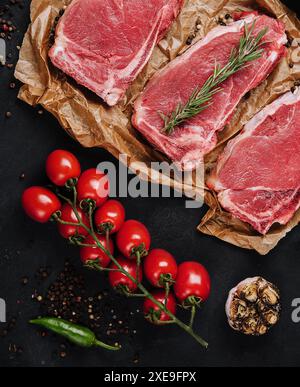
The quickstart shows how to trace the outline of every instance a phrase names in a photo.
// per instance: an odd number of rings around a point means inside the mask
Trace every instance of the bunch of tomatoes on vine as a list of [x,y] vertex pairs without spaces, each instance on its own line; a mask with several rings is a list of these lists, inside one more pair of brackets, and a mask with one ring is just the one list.
[[[150,249],[151,243],[151,236],[146,226],[141,222],[131,219],[127,220],[124,206],[117,200],[109,198],[109,177],[104,173],[96,169],[89,169],[83,172],[77,158],[71,153],[65,150],[55,150],[48,157],[46,163],[46,173],[52,184],[49,188],[34,186],[27,188],[24,192],[22,198],[22,205],[27,215],[34,220],[41,223],[52,221],[56,223],[61,236],[79,247],[81,259],[85,267],[103,272],[107,272],[110,286],[127,297],[143,297],[143,312],[146,319],[156,325],[176,324],[190,335],[205,348],[209,345],[193,330],[196,311],[207,299],[210,293],[210,277],[205,267],[198,262],[192,261],[184,262],[178,265],[173,255],[164,249]],[[186,324],[176,316],[178,306],[191,311],[189,320]],[[154,289],[148,290],[143,283],[144,276]]]

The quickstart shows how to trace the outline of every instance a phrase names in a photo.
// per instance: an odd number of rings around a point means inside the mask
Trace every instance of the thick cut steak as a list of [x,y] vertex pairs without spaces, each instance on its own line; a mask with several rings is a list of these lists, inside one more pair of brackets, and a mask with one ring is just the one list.
[[169,27],[178,14],[184,0],[73,0],[60,20],[56,32],[55,44],[50,50],[49,55],[54,65],[76,80],[80,84],[85,86],[94,92],[110,105],[115,105],[124,94],[127,89],[148,61],[157,42],[162,38]]
[[238,136],[229,142],[219,159],[217,166],[208,180],[208,186],[218,192],[218,198],[222,206],[236,217],[251,224],[256,230],[263,234],[267,233],[271,226],[275,223],[286,224],[291,218],[300,205],[300,88],[293,93],[289,92],[282,96],[266,107],[249,121]]
[[[230,119],[237,105],[243,96],[268,76],[285,52],[286,37],[283,24],[279,21],[264,15],[260,16],[252,13],[239,20],[234,22],[227,26],[219,26],[210,31],[206,37],[197,43],[155,75],[146,87],[144,93],[135,101],[135,113],[133,117],[133,125],[159,150],[168,156],[180,169],[191,170],[202,163],[203,157],[215,147],[217,142],[216,132],[221,130]],[[265,44],[262,57],[230,77],[222,86],[222,91],[215,95],[211,104],[207,109],[175,129],[171,135],[166,135],[162,130],[164,123],[159,112],[169,116],[179,103],[185,104],[197,86],[201,87],[213,72],[216,63],[223,66],[227,63],[233,48],[237,47],[244,32],[244,24],[251,25],[255,19],[255,35],[264,28],[268,26],[268,32],[264,38]]]

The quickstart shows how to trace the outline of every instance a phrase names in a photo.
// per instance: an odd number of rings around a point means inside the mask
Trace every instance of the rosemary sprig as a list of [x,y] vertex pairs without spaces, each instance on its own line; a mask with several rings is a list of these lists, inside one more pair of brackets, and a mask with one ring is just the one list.
[[210,106],[213,96],[221,90],[220,84],[221,84],[231,76],[243,68],[247,67],[249,63],[260,58],[263,52],[262,46],[266,43],[261,41],[268,31],[267,27],[263,29],[255,36],[253,34],[255,26],[255,20],[250,28],[245,24],[244,34],[240,39],[238,48],[234,48],[231,53],[228,63],[223,67],[218,64],[216,64],[212,75],[207,80],[201,88],[197,87],[193,92],[185,105],[179,103],[174,111],[168,116],[160,112],[159,113],[164,121],[164,128],[161,130],[168,135],[170,135],[176,127],[185,121],[195,116]]

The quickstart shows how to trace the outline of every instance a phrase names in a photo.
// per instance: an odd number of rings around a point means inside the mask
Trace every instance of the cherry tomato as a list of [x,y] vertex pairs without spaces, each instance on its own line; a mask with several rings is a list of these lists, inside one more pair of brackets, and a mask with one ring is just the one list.
[[50,220],[51,216],[55,213],[60,210],[61,204],[59,200],[55,194],[51,191],[42,187],[34,186],[27,189],[23,192],[22,199],[22,204],[25,211],[28,216],[34,220],[41,223],[45,223]]
[[[94,261],[98,260],[99,265],[104,268],[108,266],[109,265],[111,261],[109,257],[101,248],[97,247],[96,241],[94,240],[92,236],[89,236],[85,239],[84,244],[96,245],[94,246],[96,247],[85,247],[85,246],[80,248],[80,256],[83,263],[85,264],[89,261]],[[106,238],[102,235],[97,235],[97,237],[105,249],[109,249],[110,252],[113,256],[114,250],[114,245],[112,241],[113,240],[109,240],[109,246],[107,246],[107,242]]]
[[77,186],[78,198],[79,202],[85,199],[90,199],[94,201],[97,207],[101,206],[107,199],[109,192],[109,183],[108,176],[100,171],[97,171],[97,169],[88,169],[82,173],[82,174],[79,178]]
[[[130,279],[124,274],[117,271],[112,271],[110,272],[109,273],[109,280],[110,284],[113,288],[117,288],[121,286],[125,287],[129,292],[133,292],[137,289],[137,285]],[[137,279],[137,265],[135,261],[130,261],[122,257],[118,257],[117,260],[124,270],[130,274],[134,279]],[[139,279],[141,282],[142,278],[142,270],[140,266],[139,271]],[[114,264],[112,264],[111,267],[113,269],[118,269],[118,267]]]
[[71,153],[65,150],[54,150],[48,157],[46,163],[46,172],[48,177],[55,185],[59,186],[63,186],[71,179],[78,178],[81,172],[80,164],[77,158]]
[[205,267],[199,263],[190,261],[191,262],[185,262],[179,265],[178,268],[177,278],[174,287],[175,294],[180,302],[186,302],[191,297],[199,299],[203,302],[209,297],[211,285],[210,277]]
[[125,210],[123,205],[119,201],[115,200],[108,200],[108,201],[101,206],[101,207],[96,210],[94,217],[96,226],[99,232],[103,232],[107,231],[111,234],[118,232],[123,224],[125,220]]
[[168,251],[161,249],[153,249],[145,259],[144,264],[144,270],[146,277],[150,283],[154,286],[159,287],[165,287],[166,282],[172,283],[176,279],[177,273],[177,264],[175,259]]
[[[63,238],[69,238],[75,236],[85,236],[89,233],[82,227],[70,225],[66,225],[58,223],[58,228],[59,232]],[[61,220],[65,221],[66,222],[77,223],[78,225],[78,220],[71,206],[67,203],[65,203],[62,208],[61,213]],[[85,213],[78,207],[77,206],[77,211],[83,222],[88,228],[89,226],[89,221]]]
[[147,255],[147,253],[150,247],[151,239],[149,232],[145,226],[145,225],[138,221],[134,220],[127,220],[123,225],[117,234],[116,239],[116,243],[118,248],[123,255],[127,258],[136,258],[137,256],[136,252],[139,251],[141,256]]
[[[154,324],[158,324],[159,322],[168,321],[172,318],[168,315],[157,306],[153,301],[148,298],[145,298],[143,309],[144,314],[147,319]],[[176,310],[176,302],[175,298],[171,292],[168,296],[166,304],[167,309],[175,316]],[[163,304],[165,303],[165,292],[162,290],[155,290],[151,295],[159,302]]]

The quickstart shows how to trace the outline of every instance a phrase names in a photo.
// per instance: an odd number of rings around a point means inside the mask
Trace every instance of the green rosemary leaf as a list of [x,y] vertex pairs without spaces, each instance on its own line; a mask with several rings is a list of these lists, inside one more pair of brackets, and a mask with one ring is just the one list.
[[250,63],[260,58],[263,53],[263,46],[268,42],[262,42],[263,37],[264,37],[269,29],[267,27],[263,29],[254,37],[255,20],[250,27],[245,24],[244,33],[239,42],[238,47],[232,49],[228,63],[222,67],[216,62],[212,75],[209,77],[201,88],[198,87],[193,91],[186,104],[179,103],[170,115],[166,115],[161,112],[158,113],[164,121],[164,127],[162,131],[169,135],[174,131],[174,129],[187,120],[197,115],[211,105],[213,96],[223,89],[219,86],[231,76],[243,68],[245,68],[250,65]]

